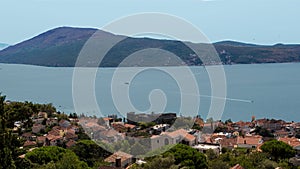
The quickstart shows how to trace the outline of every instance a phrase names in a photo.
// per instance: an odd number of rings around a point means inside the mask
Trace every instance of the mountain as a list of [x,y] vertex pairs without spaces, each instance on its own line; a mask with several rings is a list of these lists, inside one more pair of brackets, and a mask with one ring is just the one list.
[[8,44],[0,43],[0,50],[1,50],[9,46]]
[[[124,37],[125,39],[115,45],[112,49],[108,51],[101,63],[100,67],[117,67],[123,60],[126,66],[145,66],[145,62],[150,65],[164,66],[177,65],[202,65],[202,63],[195,53],[182,42],[170,40],[162,40],[146,38],[138,38],[126,37],[112,34],[108,32],[87,28],[82,28],[60,27],[41,34],[33,38],[15,45],[8,47],[0,52],[0,62],[5,63],[26,64],[57,67],[73,67],[80,52],[86,41],[97,31],[97,37],[102,44],[109,44],[112,39],[119,37]],[[240,64],[263,63],[300,62],[300,45],[290,45],[278,44],[270,46],[262,45],[249,44],[231,41],[221,41],[213,44],[220,57],[223,64]],[[172,53],[180,57],[185,63],[174,61],[170,59]],[[206,44],[197,44],[187,43],[191,45],[198,45],[204,52],[209,46]],[[141,49],[157,49],[147,53]],[[134,55],[130,60],[126,60],[130,54]],[[95,66],[95,64],[87,64],[86,66]],[[168,50],[170,53],[163,52],[162,50]],[[95,62],[92,60],[87,63]],[[213,62],[212,64],[221,64]]]

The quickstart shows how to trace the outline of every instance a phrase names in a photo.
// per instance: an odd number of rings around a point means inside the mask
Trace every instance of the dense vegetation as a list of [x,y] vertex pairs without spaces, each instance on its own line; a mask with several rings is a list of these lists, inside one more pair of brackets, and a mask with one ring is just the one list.
[[[11,46],[0,52],[0,63],[8,63],[27,64],[44,66],[73,67],[81,49],[85,43],[97,30],[95,29],[75,28],[64,27],[51,30],[31,39],[13,46]],[[238,63],[242,64],[259,63],[271,63],[294,62],[300,62],[300,45],[285,45],[279,44],[272,46],[264,46],[247,44],[235,42],[226,41],[213,44],[219,55],[223,64],[234,64]],[[152,39],[146,38],[126,38],[114,46],[107,54],[104,58],[100,66],[105,67],[116,67],[128,56],[143,49],[152,48],[160,49],[168,51],[176,55],[188,65],[201,65],[202,63],[195,53],[182,42],[178,41]],[[136,63],[126,66],[146,66],[147,64],[159,66],[168,65],[181,65],[182,63],[169,62],[168,57],[162,57],[161,53],[153,53],[157,56],[153,59],[145,59],[150,56],[140,53],[139,54],[139,60],[147,60],[147,63]],[[108,41],[119,36],[104,32],[99,32],[100,41]],[[198,46],[204,55],[208,48],[206,44],[192,44]],[[86,66],[96,66],[92,64],[95,60],[91,60],[91,65],[87,64]]]

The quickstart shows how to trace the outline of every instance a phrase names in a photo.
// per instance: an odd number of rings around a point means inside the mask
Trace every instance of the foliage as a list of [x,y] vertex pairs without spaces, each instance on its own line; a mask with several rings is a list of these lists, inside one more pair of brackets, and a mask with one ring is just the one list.
[[75,146],[71,147],[71,150],[78,156],[81,161],[85,161],[88,165],[88,166],[93,167],[96,162],[99,162],[99,160],[102,160],[112,154],[105,150],[94,142],[95,141],[89,140],[82,140],[78,142],[77,142]]
[[279,161],[281,159],[285,159],[289,158],[294,157],[296,153],[294,149],[289,145],[281,141],[273,140],[269,141],[268,141],[261,146],[261,150],[266,153],[268,153],[271,157],[273,159],[276,161]]
[[270,131],[265,128],[260,127],[256,127],[256,128],[254,132],[261,136],[266,137],[274,137],[274,136]]
[[51,146],[47,147],[43,147],[39,148],[27,153],[25,157],[26,160],[30,161],[32,167],[37,168],[45,168],[64,169],[75,169],[88,168],[88,165],[83,161],[81,161],[75,153],[69,150],[60,147],[54,146]]
[[167,169],[178,169],[179,167],[179,165],[175,165],[175,159],[173,155],[170,154],[166,156],[157,156],[152,159],[148,163],[144,164],[141,166],[137,166],[136,169]]
[[0,165],[0,169],[13,168],[11,169],[16,168],[15,163],[13,157],[13,153],[15,149],[12,143],[13,137],[12,133],[11,132],[7,127],[8,123],[9,123],[8,118],[9,120],[9,115],[8,113],[4,111],[4,103],[5,97],[0,95]]
[[205,154],[207,156],[208,160],[212,160],[217,158],[218,156],[215,152],[214,150],[210,149],[208,149]]
[[43,147],[36,149],[33,150],[33,151],[26,153],[26,155],[25,157],[33,163],[36,163],[42,165],[42,164],[46,164],[52,161],[56,162],[63,157],[67,150],[63,148],[55,146],[50,146],[48,147]]
[[165,155],[170,153],[170,154],[174,155],[175,160],[175,164],[178,165],[180,164],[181,167],[188,167],[192,169],[200,169],[207,168],[208,166],[207,161],[205,155],[199,152],[195,149],[194,149],[189,146],[182,144],[178,144],[175,146],[165,153],[164,153]]
[[138,124],[139,128],[140,126],[142,130],[145,129],[155,126],[157,124],[154,122],[139,122]]

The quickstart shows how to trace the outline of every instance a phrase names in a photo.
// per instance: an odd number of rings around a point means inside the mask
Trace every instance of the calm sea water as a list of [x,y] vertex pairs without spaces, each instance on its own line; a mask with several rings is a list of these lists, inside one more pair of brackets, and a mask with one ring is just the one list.
[[[228,65],[224,66],[227,83],[227,97],[236,99],[249,100],[254,102],[247,102],[230,100],[226,100],[226,104],[222,119],[225,120],[230,118],[235,121],[242,120],[250,120],[253,115],[259,118],[263,117],[281,119],[292,121],[300,121],[300,63],[291,63],[288,64]],[[0,93],[7,95],[7,99],[15,101],[30,101],[38,103],[53,103],[59,110],[67,113],[74,112],[72,93],[72,82],[73,68],[54,68],[23,65],[0,64]],[[125,83],[120,85],[130,85],[130,89],[129,96],[134,106],[141,111],[146,111],[150,107],[149,98],[149,93],[154,89],[160,89],[165,92],[167,100],[165,112],[178,112],[180,107],[180,93],[179,88],[174,79],[163,72],[151,69],[137,75],[129,84]],[[100,68],[98,72],[95,83],[97,88],[95,90],[98,103],[103,114],[115,114],[118,112],[115,107],[111,94],[111,78],[115,70],[112,68]],[[190,67],[195,74],[198,84],[201,95],[211,95],[210,83],[204,67]],[[200,97],[200,115],[205,118],[210,105],[211,98],[207,97]],[[137,68],[123,68],[124,73]],[[94,112],[82,112],[91,114]]]

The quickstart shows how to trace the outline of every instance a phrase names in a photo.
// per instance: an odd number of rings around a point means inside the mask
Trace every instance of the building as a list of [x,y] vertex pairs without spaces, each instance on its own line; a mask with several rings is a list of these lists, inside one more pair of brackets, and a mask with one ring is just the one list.
[[193,148],[198,150],[200,152],[205,153],[208,152],[206,151],[210,149],[213,150],[216,154],[220,154],[221,150],[221,148],[219,144],[199,144],[194,146],[193,147]]
[[124,152],[119,151],[117,152],[116,152],[110,156],[105,159],[104,161],[110,163],[110,166],[113,167],[121,168],[125,168],[131,164],[133,163],[133,156]]
[[41,124],[34,124],[32,128],[32,133],[36,133],[35,134],[39,133],[46,128],[45,127],[45,126]]
[[256,148],[263,143],[262,136],[258,136],[256,135],[254,136],[238,136],[237,139],[237,147],[246,148]]
[[164,132],[159,135],[153,135],[150,140],[151,140],[151,149],[154,150],[167,145],[175,144],[180,143],[192,146],[196,145],[197,141],[196,137],[190,134],[185,130],[184,129],[180,129],[172,132]]
[[134,112],[130,112],[128,113],[127,114],[127,120],[128,124],[132,124],[136,125],[139,122],[154,122],[158,124],[172,124],[176,119],[176,113],[162,113],[156,114],[152,112],[151,114],[141,113],[137,114]]

